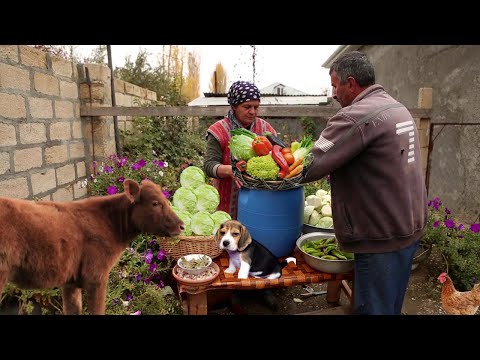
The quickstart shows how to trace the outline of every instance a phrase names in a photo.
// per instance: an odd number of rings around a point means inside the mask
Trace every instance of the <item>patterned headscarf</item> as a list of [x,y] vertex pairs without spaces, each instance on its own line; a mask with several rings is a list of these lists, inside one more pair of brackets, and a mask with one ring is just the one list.
[[260,101],[260,93],[257,87],[252,83],[245,81],[237,81],[232,84],[229,90],[228,95],[228,103],[232,106],[248,101],[256,100]]

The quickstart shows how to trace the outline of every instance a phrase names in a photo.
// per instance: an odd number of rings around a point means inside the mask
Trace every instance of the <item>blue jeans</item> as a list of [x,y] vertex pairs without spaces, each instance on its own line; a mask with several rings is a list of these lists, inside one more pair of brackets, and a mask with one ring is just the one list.
[[420,241],[418,241],[408,247],[399,251],[384,253],[375,253],[355,254],[354,313],[360,315],[400,315],[410,275],[413,257]]

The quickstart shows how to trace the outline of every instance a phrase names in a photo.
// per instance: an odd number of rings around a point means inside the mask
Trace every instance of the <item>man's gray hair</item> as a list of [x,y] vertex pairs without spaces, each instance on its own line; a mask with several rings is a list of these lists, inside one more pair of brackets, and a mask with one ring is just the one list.
[[329,71],[330,74],[335,71],[339,80],[341,85],[346,84],[348,77],[353,77],[361,87],[364,87],[375,84],[375,71],[373,66],[364,52],[354,51],[342,55],[333,62]]

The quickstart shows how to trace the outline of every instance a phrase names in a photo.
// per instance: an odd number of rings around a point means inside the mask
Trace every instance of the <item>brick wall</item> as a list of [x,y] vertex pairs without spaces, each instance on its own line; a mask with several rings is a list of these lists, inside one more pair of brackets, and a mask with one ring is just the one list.
[[[89,118],[80,118],[80,104],[89,104],[93,106],[111,106],[111,84],[110,69],[106,66],[94,64],[78,64],[55,57],[29,46],[9,45],[0,45],[0,197],[69,201],[87,196],[86,189],[79,187],[78,183],[87,177],[93,160],[100,161],[109,155],[115,153],[115,143],[113,117]],[[156,100],[156,93],[123,81],[115,79],[116,102],[118,106],[132,106]],[[118,118],[119,129],[131,128],[131,117]]]

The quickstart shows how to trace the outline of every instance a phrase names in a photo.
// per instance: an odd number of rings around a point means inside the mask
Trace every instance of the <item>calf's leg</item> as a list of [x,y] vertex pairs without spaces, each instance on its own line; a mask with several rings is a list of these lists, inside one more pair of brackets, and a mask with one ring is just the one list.
[[7,282],[8,276],[8,272],[0,269],[0,299],[1,299],[3,291],[4,288]]
[[78,315],[82,314],[82,297],[81,288],[78,287],[72,284],[65,284],[62,289],[63,311],[65,315]]
[[100,281],[102,282],[87,283],[84,288],[86,292],[87,298],[87,309],[89,314],[96,315],[104,315],[106,306],[106,297],[107,281]]

